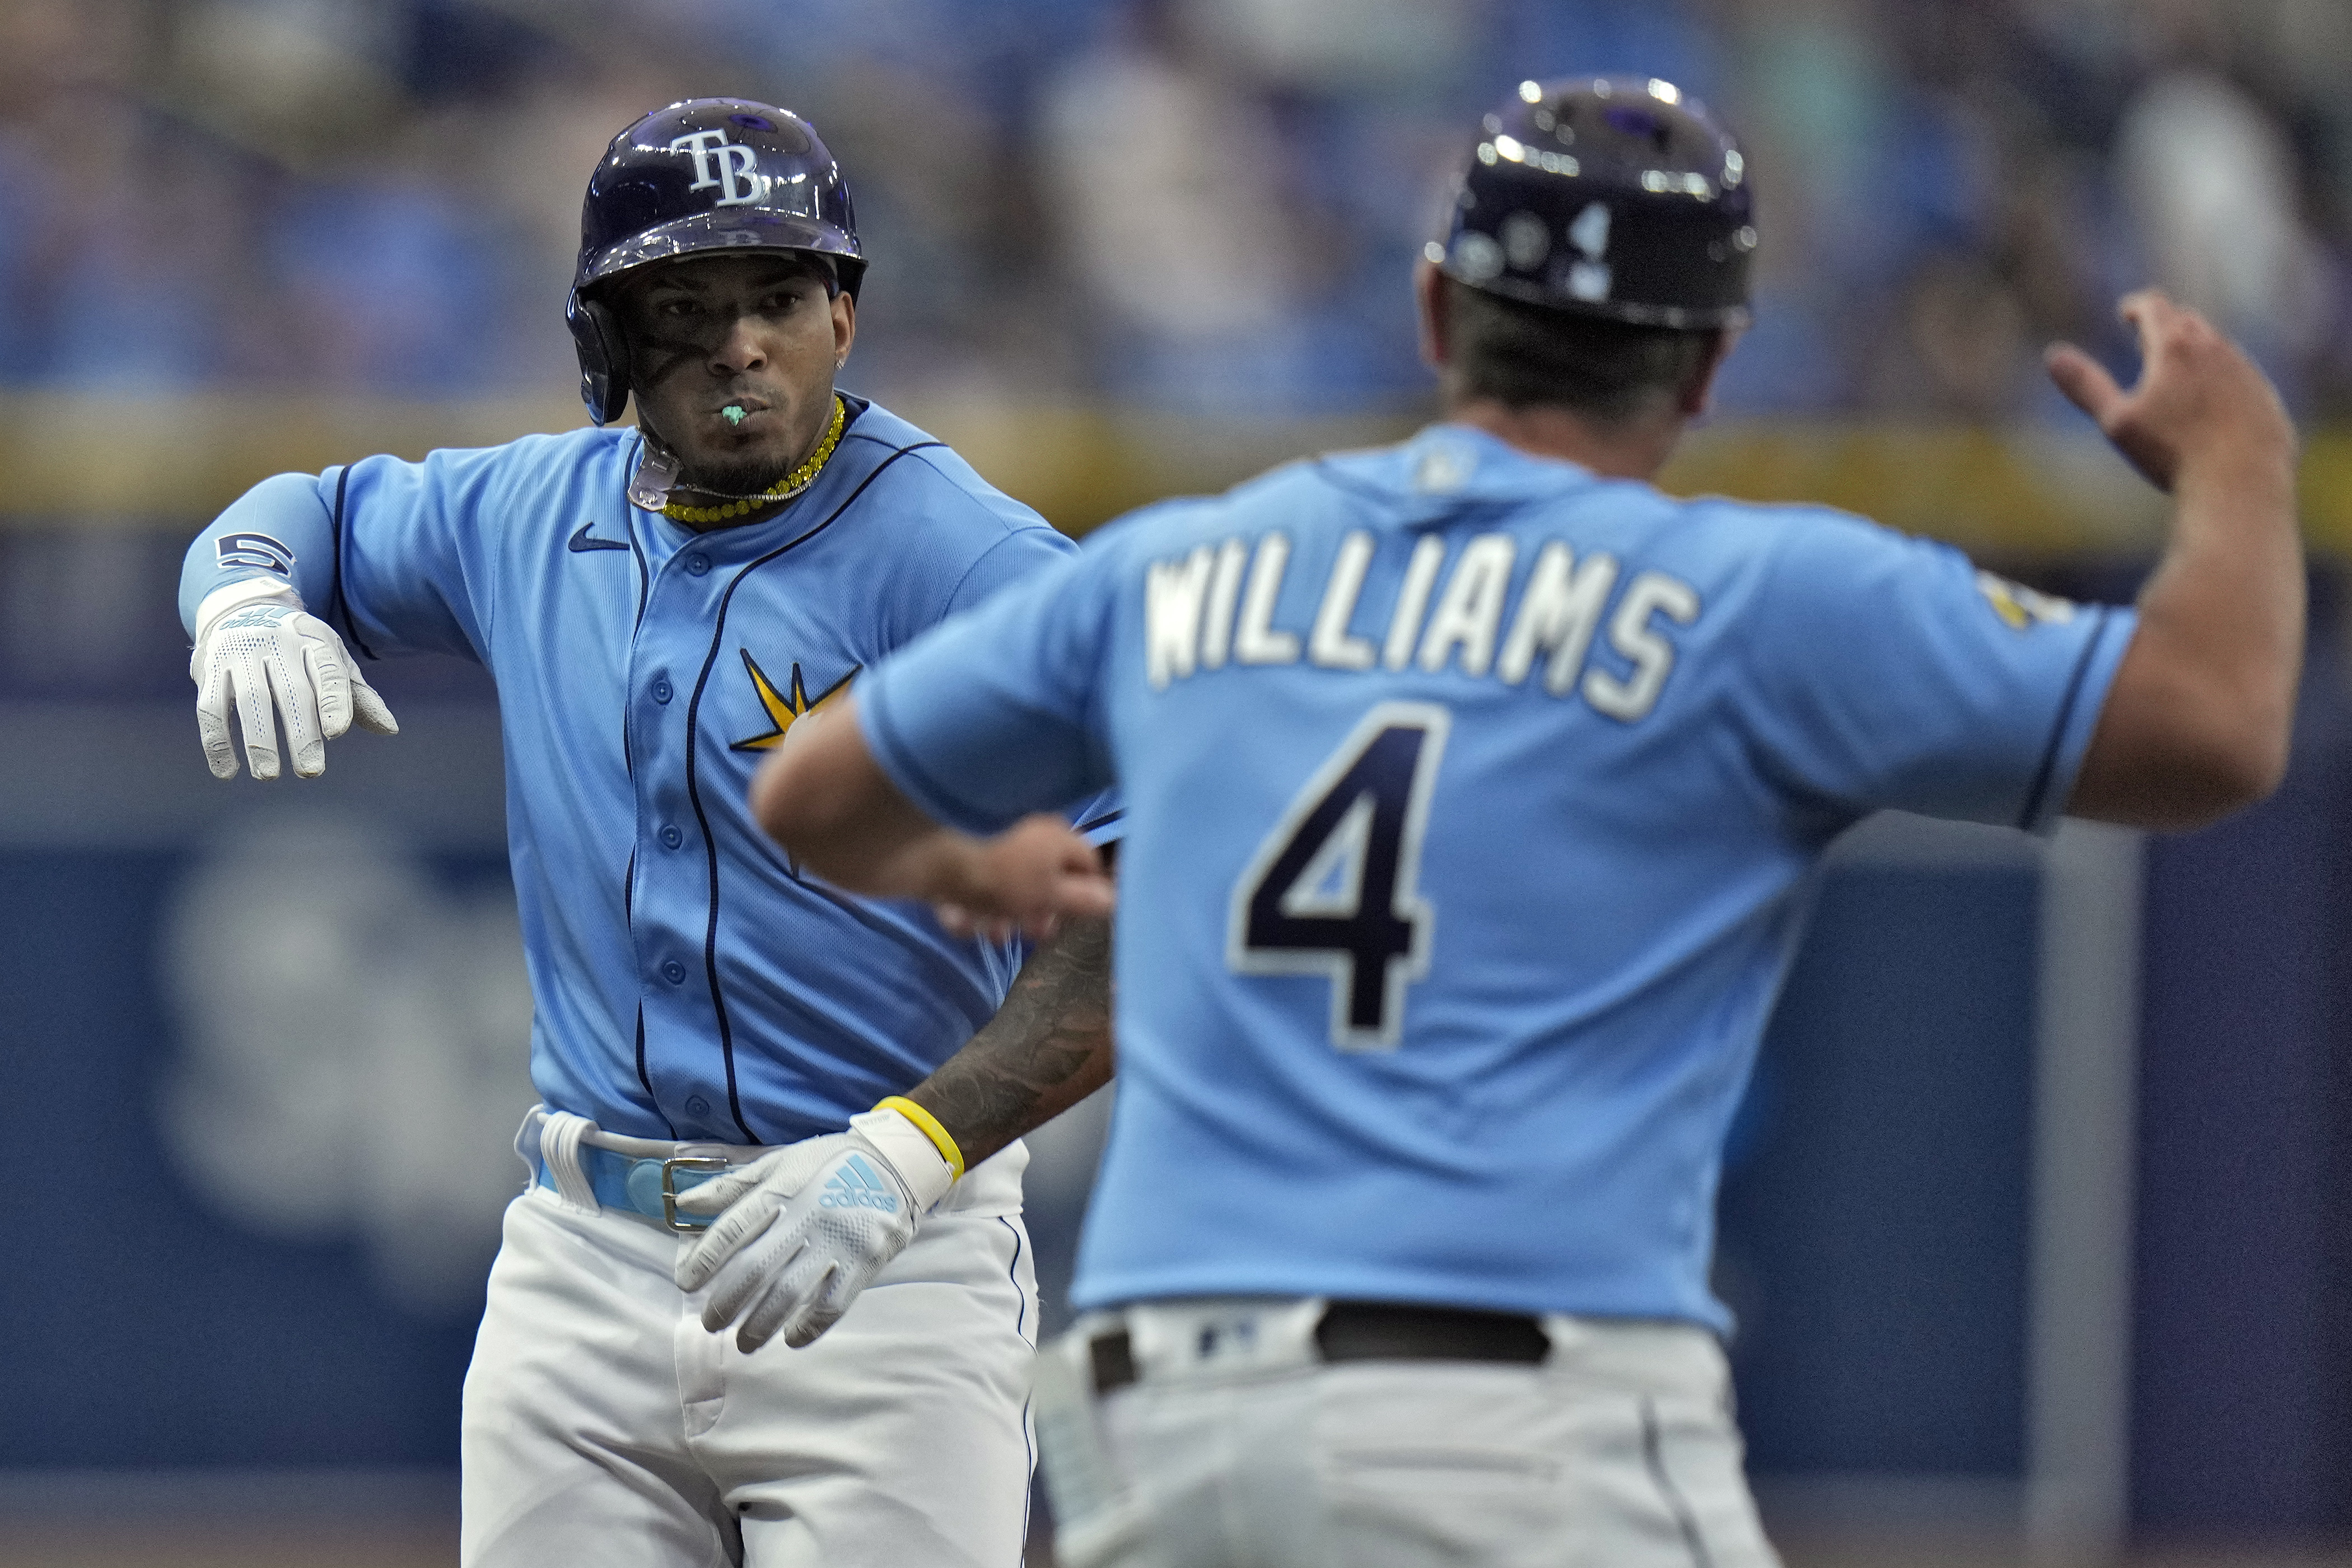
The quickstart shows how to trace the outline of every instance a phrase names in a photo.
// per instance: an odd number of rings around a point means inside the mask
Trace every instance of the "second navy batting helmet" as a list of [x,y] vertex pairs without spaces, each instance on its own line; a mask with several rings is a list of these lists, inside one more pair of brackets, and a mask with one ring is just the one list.
[[1457,183],[1447,237],[1428,247],[1429,258],[1459,282],[1516,300],[1640,324],[1690,329],[1738,326],[1748,319],[1748,263],[1757,240],[1746,162],[1731,136],[1669,82],[1647,79],[1587,78],[1544,84],[1524,81],[1513,100],[1483,120],[1483,133]]
[[855,298],[865,268],[846,184],[838,164],[807,122],[787,110],[744,100],[700,99],[678,102],[643,117],[615,136],[590,178],[583,209],[581,247],[565,315],[578,351],[583,401],[598,426],[620,416],[629,395],[627,358],[618,320],[597,295],[607,280],[638,267],[694,253],[735,249],[791,251],[822,257],[840,289]]

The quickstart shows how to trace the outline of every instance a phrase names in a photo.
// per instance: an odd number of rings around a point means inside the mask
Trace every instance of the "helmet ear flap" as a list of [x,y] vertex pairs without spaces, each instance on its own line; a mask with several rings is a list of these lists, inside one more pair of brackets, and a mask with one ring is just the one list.
[[601,427],[619,416],[626,405],[629,391],[627,351],[624,333],[616,315],[603,302],[583,297],[575,288],[567,302],[566,321],[573,338],[581,372],[581,395],[593,422]]

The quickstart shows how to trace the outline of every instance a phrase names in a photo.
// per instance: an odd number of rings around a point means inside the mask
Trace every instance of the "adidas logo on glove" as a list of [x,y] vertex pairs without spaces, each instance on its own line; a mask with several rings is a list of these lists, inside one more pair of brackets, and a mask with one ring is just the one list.
[[893,1215],[898,1207],[898,1196],[860,1155],[852,1154],[827,1183],[818,1201],[819,1207],[840,1208],[868,1208]]

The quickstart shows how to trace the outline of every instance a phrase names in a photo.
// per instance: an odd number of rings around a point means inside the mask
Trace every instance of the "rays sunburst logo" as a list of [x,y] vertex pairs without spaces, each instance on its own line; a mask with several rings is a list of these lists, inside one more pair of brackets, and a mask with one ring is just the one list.
[[771,727],[765,731],[730,743],[732,751],[762,752],[779,745],[796,721],[824,707],[845,689],[863,666],[856,667],[813,699],[807,693],[801,667],[796,660],[791,667],[788,684],[781,689],[766,674],[747,648],[740,648],[740,656]]
[[[764,731],[730,743],[731,751],[762,752],[780,745],[795,722],[826,705],[847,688],[863,666],[856,666],[813,700],[808,694],[801,667],[796,660],[792,666],[787,685],[782,689],[769,678],[747,648],[738,648],[771,728]],[[797,880],[802,875],[798,858],[786,854],[783,860],[790,875]]]

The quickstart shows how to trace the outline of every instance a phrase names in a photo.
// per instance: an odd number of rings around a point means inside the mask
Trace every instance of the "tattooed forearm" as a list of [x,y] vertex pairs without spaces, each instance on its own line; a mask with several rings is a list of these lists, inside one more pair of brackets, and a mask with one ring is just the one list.
[[995,1018],[908,1096],[940,1121],[971,1165],[1087,1096],[1111,1078],[1110,927],[1105,921],[1075,921],[1031,954]]

